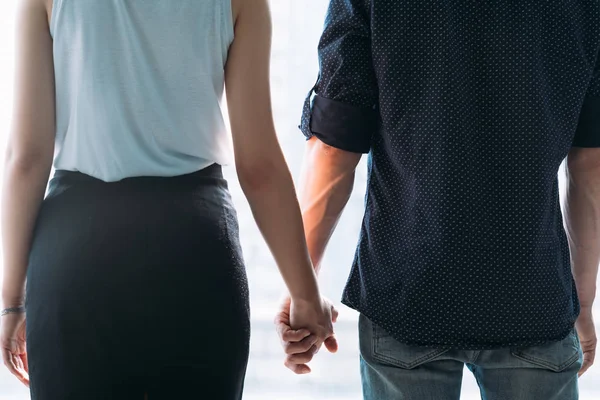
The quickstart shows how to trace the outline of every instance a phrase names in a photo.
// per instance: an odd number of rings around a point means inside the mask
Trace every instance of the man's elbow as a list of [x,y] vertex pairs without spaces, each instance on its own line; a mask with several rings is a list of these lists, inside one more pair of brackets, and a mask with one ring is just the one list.
[[354,171],[362,156],[362,154],[344,150],[328,145],[314,136],[307,141],[307,159],[309,163],[317,164],[322,167],[329,165],[349,171]]
[[570,181],[587,185],[600,186],[600,148],[573,148],[568,155],[566,164],[567,172]]

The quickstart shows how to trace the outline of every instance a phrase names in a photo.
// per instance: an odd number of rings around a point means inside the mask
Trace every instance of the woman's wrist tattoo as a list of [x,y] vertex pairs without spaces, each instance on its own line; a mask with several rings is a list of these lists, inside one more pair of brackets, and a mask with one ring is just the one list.
[[21,306],[19,307],[12,307],[4,309],[0,312],[0,316],[4,316],[10,314],[20,314],[25,313],[25,307]]

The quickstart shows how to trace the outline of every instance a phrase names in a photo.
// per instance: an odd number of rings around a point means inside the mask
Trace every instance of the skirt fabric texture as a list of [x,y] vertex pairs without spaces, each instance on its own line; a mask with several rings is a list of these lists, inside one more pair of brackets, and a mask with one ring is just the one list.
[[32,400],[159,399],[241,399],[249,349],[250,324],[247,280],[239,241],[237,217],[220,167],[216,164],[196,173],[174,177],[139,177],[108,183],[77,172],[57,171],[39,215],[31,251],[27,279],[27,344]]

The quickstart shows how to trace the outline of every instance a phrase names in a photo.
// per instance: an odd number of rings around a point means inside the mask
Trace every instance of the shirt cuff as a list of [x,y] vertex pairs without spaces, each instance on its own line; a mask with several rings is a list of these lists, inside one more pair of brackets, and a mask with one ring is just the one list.
[[600,97],[587,98],[584,104],[580,117],[576,134],[573,143],[573,147],[600,147]]
[[377,130],[379,123],[378,113],[375,108],[358,107],[316,95],[313,100],[312,107],[305,107],[302,123],[300,127],[307,139],[314,136],[326,144],[339,149],[356,153],[369,153],[373,134]]

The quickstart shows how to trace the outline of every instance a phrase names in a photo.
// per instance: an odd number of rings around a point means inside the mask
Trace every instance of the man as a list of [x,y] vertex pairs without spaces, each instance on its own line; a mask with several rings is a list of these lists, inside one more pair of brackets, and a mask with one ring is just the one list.
[[[595,0],[535,2],[467,2],[432,0],[331,0],[319,48],[320,77],[305,106],[301,128],[308,140],[300,190],[305,227],[313,264],[318,268],[327,243],[352,190],[355,168],[363,153],[369,153],[369,174],[364,219],[354,263],[342,302],[360,312],[361,370],[365,399],[458,400],[465,363],[474,374],[485,399],[569,400],[578,398],[577,378],[594,363],[596,336],[592,313],[600,252],[600,3]],[[309,372],[307,364],[317,349],[289,328],[286,305],[276,321],[288,355],[285,364],[297,373]],[[568,182],[564,227],[559,201],[558,169],[566,158]]]

